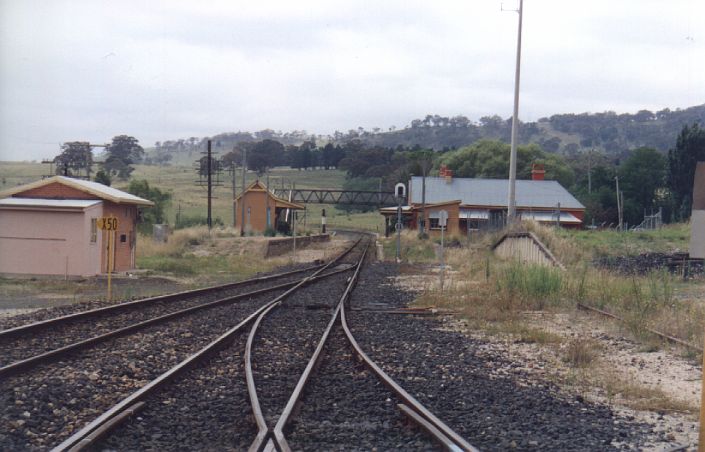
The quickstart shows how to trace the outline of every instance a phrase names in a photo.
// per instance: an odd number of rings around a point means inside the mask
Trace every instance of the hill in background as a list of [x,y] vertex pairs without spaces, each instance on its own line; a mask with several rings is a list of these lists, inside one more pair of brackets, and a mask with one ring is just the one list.
[[[705,124],[705,104],[684,109],[671,110],[667,108],[656,112],[645,110],[632,114],[618,114],[614,112],[569,114],[559,114],[520,124],[518,141],[522,144],[535,143],[548,152],[573,154],[585,149],[602,150],[606,155],[620,157],[628,150],[643,146],[652,147],[664,153],[674,145],[678,134],[684,125],[696,123]],[[395,148],[399,146],[428,148],[436,150],[454,149],[469,145],[481,139],[493,139],[510,142],[511,118],[504,119],[497,115],[481,117],[476,123],[463,116],[445,117],[437,115],[428,115],[423,119],[416,119],[400,130],[392,127],[385,131],[378,128],[367,130],[362,128],[352,129],[345,133],[337,131],[332,135],[322,135],[310,134],[305,131],[280,132],[269,129],[256,132],[227,132],[211,137],[216,151],[229,152],[238,142],[253,142],[268,139],[276,140],[285,145],[300,145],[306,141],[315,141],[319,147],[328,142],[340,144],[353,140],[359,140],[368,145]],[[151,155],[170,154],[172,163],[192,162],[199,157],[197,153],[205,150],[207,138],[191,137],[187,139],[168,140],[156,143],[154,148],[148,149]]]

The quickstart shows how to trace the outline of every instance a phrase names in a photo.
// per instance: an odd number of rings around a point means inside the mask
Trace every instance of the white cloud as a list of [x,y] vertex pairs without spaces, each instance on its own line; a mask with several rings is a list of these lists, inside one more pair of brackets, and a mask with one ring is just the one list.
[[[0,4],[0,159],[53,157],[62,141],[83,139],[101,143],[120,133],[135,135],[145,146],[162,139],[210,135],[224,131],[269,129],[302,129],[322,133],[353,128],[401,126],[427,114],[464,115],[474,119],[491,114],[510,115],[512,103],[517,13],[500,11],[501,1],[382,2],[362,1],[169,1],[141,2],[8,0]],[[705,102],[705,37],[699,19],[705,16],[705,3],[695,0],[590,1],[525,0],[520,116],[526,121],[559,112],[618,111],[685,107]]]

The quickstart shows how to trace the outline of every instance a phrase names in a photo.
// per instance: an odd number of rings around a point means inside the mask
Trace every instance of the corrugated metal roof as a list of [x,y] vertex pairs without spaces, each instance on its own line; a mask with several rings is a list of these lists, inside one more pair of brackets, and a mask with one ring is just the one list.
[[100,200],[72,200],[68,199],[60,200],[36,198],[6,198],[4,199],[0,199],[0,207],[4,206],[11,207],[45,207],[68,208],[78,208],[83,209],[103,202]]
[[56,176],[60,179],[75,186],[80,186],[95,194],[104,194],[109,199],[111,198],[118,199],[122,202],[153,205],[151,201],[145,199],[117,189],[96,182],[79,179],[70,178],[63,176]]
[[[449,184],[445,178],[435,177],[426,177],[426,203],[438,203],[449,200],[461,199],[461,205],[484,206],[507,206],[508,200],[508,179],[453,178]],[[556,181],[550,181],[516,180],[516,207],[535,208],[555,208],[559,202],[562,208],[571,209],[584,209],[585,207],[563,187]],[[410,198],[412,203],[420,204],[422,196],[422,177],[414,176],[411,180]]]
[[98,197],[118,204],[123,203],[147,206],[154,206],[153,202],[114,188],[95,182],[61,176],[55,176],[28,184],[19,186],[0,192],[0,198],[8,197],[17,194],[33,189],[42,187],[56,182],[91,194]]

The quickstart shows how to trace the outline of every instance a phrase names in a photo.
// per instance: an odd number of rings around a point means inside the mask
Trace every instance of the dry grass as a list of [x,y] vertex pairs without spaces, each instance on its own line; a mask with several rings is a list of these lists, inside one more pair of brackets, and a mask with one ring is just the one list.
[[236,278],[246,278],[258,272],[268,271],[283,263],[278,260],[266,260],[263,256],[264,238],[239,238],[237,232],[231,228],[217,228],[210,231],[204,226],[175,230],[166,243],[157,243],[147,236],[139,236],[137,263],[139,268],[181,277],[198,277],[200,281],[217,281]]
[[[647,328],[654,329],[697,345],[703,343],[703,326],[705,322],[705,307],[696,296],[683,298],[678,295],[682,289],[690,287],[694,283],[685,283],[666,271],[659,271],[643,276],[625,276],[592,267],[584,259],[589,253],[581,253],[562,231],[530,224],[532,231],[552,247],[555,255],[564,262],[569,261],[566,273],[555,269],[499,260],[482,246],[446,249],[446,261],[454,271],[447,278],[443,293],[438,290],[438,284],[428,284],[418,304],[438,306],[460,311],[475,328],[484,328],[492,331],[505,330],[510,333],[523,310],[573,310],[577,301],[607,310],[624,318],[626,322],[621,327],[646,348],[655,349],[661,344]],[[402,234],[402,248],[419,260],[428,255],[426,262],[437,262],[430,240],[420,241],[411,233]],[[497,236],[485,236],[484,243],[491,243]],[[579,258],[565,256],[584,256]]]
[[584,338],[576,338],[569,343],[564,352],[563,361],[572,367],[581,368],[589,367],[595,363],[599,355],[600,348],[598,343],[592,340],[587,340]]
[[613,402],[617,401],[630,408],[637,410],[661,412],[677,412],[690,414],[697,413],[698,409],[697,402],[674,398],[659,388],[637,383],[636,375],[620,373],[611,368],[601,367],[599,370],[591,369],[591,376],[583,375],[583,383],[587,383],[592,387],[596,387],[605,391],[607,398]]

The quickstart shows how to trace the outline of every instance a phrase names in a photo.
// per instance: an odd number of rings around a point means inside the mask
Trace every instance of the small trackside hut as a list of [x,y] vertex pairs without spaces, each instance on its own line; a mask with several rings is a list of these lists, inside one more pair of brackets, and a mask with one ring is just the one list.
[[257,180],[249,185],[234,201],[234,206],[236,214],[234,227],[248,233],[263,233],[268,227],[284,232],[288,231],[293,220],[292,212],[306,209],[303,205],[291,202],[276,196],[261,182]]
[[115,233],[115,244],[111,250],[116,273],[135,269],[136,237],[136,226],[140,217],[139,208],[154,206],[152,202],[117,189],[98,183],[61,176],[55,176],[5,191],[0,193],[0,274],[91,276],[107,272],[108,252],[108,232],[98,229],[98,220],[103,217],[117,218],[118,227]]

